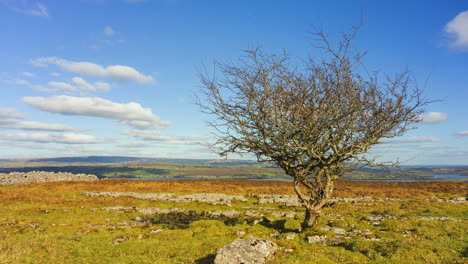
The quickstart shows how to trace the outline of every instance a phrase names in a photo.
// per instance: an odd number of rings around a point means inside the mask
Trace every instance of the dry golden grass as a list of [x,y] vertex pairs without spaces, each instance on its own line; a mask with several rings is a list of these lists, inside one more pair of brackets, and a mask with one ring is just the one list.
[[[92,182],[60,182],[38,183],[13,186],[0,189],[1,203],[5,204],[17,200],[34,202],[46,199],[58,201],[70,200],[65,195],[77,194],[84,192],[101,191],[157,193],[161,192],[168,193],[219,193],[244,195],[245,194],[294,194],[291,181],[259,181],[237,180],[149,180],[145,181],[127,180],[103,180]],[[437,192],[445,195],[462,196],[466,195],[468,190],[468,183],[438,182],[384,182],[342,181],[337,183],[334,195],[338,197],[358,197],[365,196],[399,198],[424,197],[434,196]]]

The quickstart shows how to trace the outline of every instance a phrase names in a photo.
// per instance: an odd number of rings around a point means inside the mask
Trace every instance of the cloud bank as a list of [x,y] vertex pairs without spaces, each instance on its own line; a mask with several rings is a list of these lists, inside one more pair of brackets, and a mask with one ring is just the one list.
[[156,128],[165,128],[171,125],[170,122],[161,120],[160,118],[152,113],[151,109],[147,108],[143,108],[140,104],[133,102],[125,104],[121,104],[97,97],[76,97],[61,95],[63,96],[45,97],[24,97],[21,101],[43,111],[62,114],[65,115],[72,115],[98,117],[119,120],[119,124],[126,124],[139,129]]
[[20,133],[17,134],[0,134],[0,140],[17,141],[29,142],[42,143],[51,143],[74,144],[91,144],[102,143],[93,136],[84,134],[70,133],[36,133],[34,134]]
[[445,28],[445,31],[453,37],[453,41],[450,45],[453,47],[458,48],[468,48],[468,10],[458,14],[455,18],[448,23]]
[[167,144],[178,144],[187,145],[200,144],[210,139],[210,136],[176,136],[176,137],[164,135],[158,131],[145,131],[127,130],[122,132],[122,134],[132,136],[138,139],[145,141],[154,141]]
[[435,142],[439,142],[441,139],[437,137],[423,136],[419,136],[421,137],[413,137],[405,138],[397,140],[387,142],[385,143],[393,144],[397,144],[414,143],[420,143]]
[[43,17],[47,17],[49,16],[49,12],[47,7],[43,4],[39,2],[31,3],[31,1],[24,0],[20,1],[16,0],[2,0],[4,1],[0,1],[0,4],[2,4],[14,11],[28,15]]
[[107,91],[110,89],[110,85],[108,83],[102,82],[94,82],[94,84],[91,84],[87,82],[87,81],[80,77],[76,77],[72,78],[72,84],[69,83],[52,81],[47,84],[55,89],[59,89],[73,91],[83,91],[90,92],[103,91]]
[[0,108],[0,129],[6,129],[25,130],[48,131],[83,131],[66,125],[60,124],[50,124],[33,121],[23,121],[18,119],[25,119],[26,117],[24,114],[20,113],[15,109],[11,108]]
[[45,131],[83,131],[66,125],[60,124],[53,124],[43,123],[34,121],[30,121],[6,120],[1,120],[0,118],[0,129],[11,129],[22,130]]
[[17,111],[16,109],[12,108],[0,108],[0,119],[23,119],[27,116]]
[[104,29],[104,35],[108,36],[112,36],[115,35],[116,32],[115,31],[112,27],[108,26],[107,25]]
[[149,75],[145,75],[141,73],[135,69],[131,67],[122,65],[112,65],[105,67],[101,65],[90,62],[79,62],[71,61],[56,57],[44,57],[31,60],[30,61],[31,64],[38,67],[45,67],[48,65],[53,64],[58,66],[67,71],[79,74],[86,76],[110,78],[119,81],[134,81],[140,83],[149,83],[153,82],[153,77]]
[[421,122],[429,124],[438,123],[448,120],[448,116],[446,113],[440,112],[429,112],[421,116],[420,117]]

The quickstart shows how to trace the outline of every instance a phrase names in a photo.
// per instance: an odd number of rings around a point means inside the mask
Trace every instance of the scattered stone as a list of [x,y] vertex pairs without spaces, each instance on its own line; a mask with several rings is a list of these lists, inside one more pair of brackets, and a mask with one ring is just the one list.
[[286,235],[285,233],[284,239],[287,240],[294,240],[296,237],[296,233],[287,233]]
[[242,237],[247,233],[245,231],[235,230],[235,234],[238,236]]
[[235,210],[221,211],[220,210],[212,211],[204,210],[202,213],[202,215],[207,215],[215,217],[221,217],[219,216],[230,218],[236,217],[240,215],[241,214],[240,212]]
[[[264,204],[277,203],[281,204],[285,206],[301,206],[300,200],[298,199],[297,195],[265,195],[255,194],[251,196],[258,198],[259,204]],[[330,199],[329,202],[331,204],[339,202],[350,203],[366,202],[385,201],[396,201],[402,199],[390,198],[375,198],[368,196],[355,198],[341,197],[335,197]]]
[[39,171],[34,171],[30,172],[13,172],[6,174],[0,172],[0,185],[6,185],[25,184],[37,182],[44,182],[67,181],[95,181],[99,180],[96,175],[86,174],[76,174],[59,172],[59,173]]
[[115,238],[113,242],[114,245],[119,244],[123,242],[124,242],[130,238],[126,235],[124,236]]
[[247,239],[238,239],[226,246],[220,249],[215,258],[214,264],[261,264],[266,263],[267,260],[273,256],[275,252],[279,249],[277,245],[272,241],[251,236]]
[[336,234],[341,235],[345,235],[347,234],[346,230],[342,228],[332,227],[321,227],[320,230],[325,231],[331,231],[335,233]]
[[131,197],[139,199],[148,200],[154,200],[179,203],[184,203],[197,202],[206,203],[214,205],[223,205],[232,206],[231,202],[236,200],[242,202],[248,202],[248,199],[242,196],[236,195],[228,195],[220,193],[202,193],[186,195],[178,196],[174,194],[168,193],[146,193],[124,192],[86,192],[82,194],[91,197],[109,197],[113,198],[124,197]]
[[290,218],[295,218],[296,216],[296,212],[289,211],[287,212],[281,212],[275,211],[277,212],[272,212],[271,215],[278,218],[283,218],[281,217]]
[[397,217],[396,216],[384,215],[376,215],[374,216],[367,216],[366,219],[368,221],[374,221],[372,222],[378,221],[382,221],[388,219],[397,219]]
[[467,202],[467,198],[463,197],[456,197],[458,198],[453,198],[449,199],[448,203],[449,202],[454,203],[463,203]]
[[260,217],[264,216],[261,212],[257,211],[245,211],[244,214],[245,216],[250,217]]
[[156,234],[163,231],[162,229],[158,229],[156,230],[151,230],[150,233],[152,234]]
[[34,229],[35,229],[39,227],[39,225],[35,224],[31,224],[33,223],[29,224],[25,224],[26,227],[30,227]]
[[269,234],[269,236],[273,238],[277,238],[280,234],[279,232],[275,231],[274,232]]
[[364,240],[369,241],[380,241],[383,239],[377,238],[364,238]]
[[433,221],[435,220],[440,221],[453,221],[460,222],[464,220],[455,219],[450,217],[439,217],[430,216],[426,217],[417,217],[422,220]]
[[327,236],[325,235],[319,236],[321,235],[316,235],[314,236],[308,236],[307,238],[307,242],[310,244],[326,244],[327,242]]

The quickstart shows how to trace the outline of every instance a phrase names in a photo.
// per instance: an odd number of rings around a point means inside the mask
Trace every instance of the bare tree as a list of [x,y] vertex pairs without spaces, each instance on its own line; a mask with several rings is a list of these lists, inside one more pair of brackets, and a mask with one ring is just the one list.
[[236,62],[215,62],[216,74],[209,74],[204,70],[198,72],[202,87],[195,101],[204,112],[215,116],[215,120],[208,122],[215,130],[216,141],[213,145],[221,156],[231,153],[254,153],[259,161],[273,163],[283,169],[286,174],[292,177],[294,189],[306,211],[303,228],[315,226],[323,208],[332,195],[335,181],[339,179],[345,174],[363,166],[391,166],[396,164],[391,162],[378,162],[367,154],[371,147],[382,142],[382,139],[398,137],[414,127],[428,102],[412,78],[410,72],[406,71],[380,81],[377,73],[369,74],[361,64],[362,55],[354,50],[351,44],[357,29],[350,34],[343,34],[341,41],[336,46],[332,45],[322,30],[315,33],[322,56],[317,61],[310,57],[301,67],[292,64],[288,55],[264,54],[260,48],[248,51]]

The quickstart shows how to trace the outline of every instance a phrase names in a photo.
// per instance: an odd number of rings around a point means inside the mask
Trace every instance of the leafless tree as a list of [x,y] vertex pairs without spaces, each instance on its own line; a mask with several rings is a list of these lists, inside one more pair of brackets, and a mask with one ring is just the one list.
[[322,30],[315,33],[315,42],[322,53],[318,60],[309,57],[303,65],[293,65],[287,54],[265,54],[260,48],[249,50],[235,62],[215,62],[216,74],[210,74],[204,69],[198,71],[202,86],[196,98],[196,102],[203,111],[216,117],[208,123],[214,128],[216,141],[213,145],[221,156],[231,153],[254,153],[259,161],[274,163],[293,179],[293,187],[306,211],[303,228],[315,226],[323,208],[332,195],[335,181],[339,179],[345,174],[363,166],[393,166],[394,162],[378,162],[368,154],[370,148],[385,139],[400,136],[410,129],[414,128],[429,101],[424,99],[410,72],[405,71],[381,81],[376,73],[369,73],[362,64],[362,54],[354,50],[351,44],[358,30],[357,28],[349,34],[343,34],[341,40],[334,46]]

